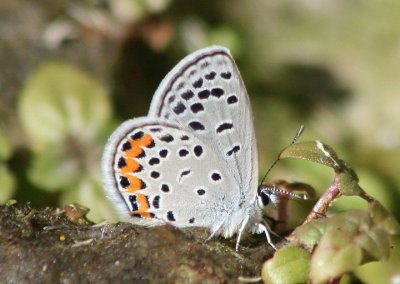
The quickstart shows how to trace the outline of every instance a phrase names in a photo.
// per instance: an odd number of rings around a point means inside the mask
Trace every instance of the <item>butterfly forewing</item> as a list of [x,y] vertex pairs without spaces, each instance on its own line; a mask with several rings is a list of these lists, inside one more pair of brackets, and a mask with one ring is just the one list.
[[236,182],[241,189],[242,198],[247,202],[253,202],[255,198],[258,175],[258,160],[252,113],[248,96],[240,74],[236,65],[228,50],[222,47],[211,47],[196,52],[183,59],[166,77],[160,85],[153,99],[149,113],[149,117],[157,117],[175,122],[182,128],[192,133],[212,149],[219,159],[231,173]]

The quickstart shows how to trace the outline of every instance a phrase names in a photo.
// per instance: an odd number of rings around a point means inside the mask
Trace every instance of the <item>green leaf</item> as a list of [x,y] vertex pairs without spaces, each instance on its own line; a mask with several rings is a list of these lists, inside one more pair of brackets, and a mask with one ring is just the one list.
[[373,221],[368,212],[357,210],[352,210],[337,214],[332,217],[313,220],[308,223],[297,228],[293,233],[295,241],[303,245],[312,246],[318,244],[319,248],[325,237],[333,232],[339,231],[345,235],[347,241],[346,245],[350,245],[356,247],[361,251],[362,260],[361,263],[365,263],[378,260],[387,260],[389,257],[391,245],[390,243],[389,234]]
[[400,226],[399,224],[392,214],[385,209],[377,200],[375,200],[371,202],[370,201],[368,210],[371,217],[374,223],[374,225],[388,233],[390,235],[399,235],[400,233]]
[[13,199],[11,199],[5,202],[6,207],[7,206],[12,206],[16,204],[17,202],[17,200]]
[[365,232],[364,232],[355,237],[355,240],[358,246],[362,248],[365,252],[364,256],[363,263],[379,260],[388,260],[390,253],[390,243],[389,236],[382,230],[377,228],[373,228]]
[[308,223],[298,227],[293,233],[296,238],[300,243],[308,245],[314,245],[318,243],[323,235],[328,232],[334,230],[339,229],[343,231],[347,232],[348,235],[353,235],[357,234],[360,230],[364,231],[368,231],[372,222],[371,221],[367,213],[359,210],[352,210],[337,214],[332,217],[328,218],[324,218],[313,220]]
[[85,73],[69,65],[60,63],[47,63],[36,70],[25,87],[21,94],[18,107],[19,115],[22,125],[32,141],[34,148],[43,148],[46,144],[62,143],[70,137],[78,137],[82,141],[93,141],[102,127],[110,118],[111,112],[109,99],[103,88]]
[[337,169],[341,167],[341,162],[336,154],[331,147],[322,143],[319,141],[308,141],[304,142],[299,142],[292,145],[286,148],[282,151],[280,155],[280,159],[289,158],[297,158],[307,160],[318,163]]
[[361,263],[362,257],[362,250],[351,242],[349,235],[345,232],[340,230],[334,230],[325,234],[318,245],[311,258],[310,277],[313,283],[324,283],[331,279],[341,275],[346,272],[353,270]]
[[308,252],[299,248],[290,246],[286,246],[278,250],[275,254],[273,258],[264,263],[262,270],[262,278],[265,283],[306,283],[309,277],[310,256]]

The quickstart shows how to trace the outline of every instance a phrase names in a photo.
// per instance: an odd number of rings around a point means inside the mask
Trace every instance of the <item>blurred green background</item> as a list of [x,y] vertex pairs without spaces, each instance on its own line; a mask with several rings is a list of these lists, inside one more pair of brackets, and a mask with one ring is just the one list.
[[[134,0],[97,0],[75,1],[9,0],[0,3],[0,203],[14,198],[21,202],[29,202],[34,206],[62,206],[72,201],[90,207],[89,219],[97,221],[117,219],[102,190],[99,165],[103,148],[109,135],[120,122],[129,118],[146,115],[153,93],[164,76],[179,60],[192,51],[211,44],[221,44],[231,49],[246,84],[253,107],[260,159],[260,175],[266,172],[277,155],[291,140],[300,125],[307,126],[301,140],[320,140],[333,147],[340,157],[349,163],[360,177],[360,185],[400,219],[400,59],[400,2],[395,0],[370,1],[260,0],[255,1],[233,0],[212,1]],[[284,160],[269,174],[268,181],[280,179],[310,183],[320,195],[333,179],[333,172],[329,168],[303,161]],[[354,275],[367,283],[390,282],[394,275],[400,276],[400,249],[394,248],[389,262],[368,264],[359,268]],[[342,198],[333,209],[366,208],[366,203],[356,198]],[[291,209],[299,219],[306,214],[313,202],[292,202]],[[400,239],[394,238],[393,244],[400,247]]]

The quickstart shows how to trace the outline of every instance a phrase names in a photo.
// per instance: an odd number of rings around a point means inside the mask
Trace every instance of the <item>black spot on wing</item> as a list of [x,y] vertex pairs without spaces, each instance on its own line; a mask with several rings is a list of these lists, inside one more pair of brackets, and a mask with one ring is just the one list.
[[216,74],[217,73],[213,71],[209,73],[204,76],[207,80],[213,80],[215,78]]
[[150,174],[150,176],[154,179],[158,179],[160,177],[160,173],[157,171],[152,171]]
[[233,104],[238,102],[238,98],[234,95],[232,95],[227,98],[227,103],[229,104]]
[[204,130],[205,128],[203,124],[202,124],[198,121],[193,121],[189,123],[189,125],[192,129],[197,131],[200,130]]
[[219,98],[224,95],[224,90],[220,88],[213,88],[211,91],[211,95],[215,97]]
[[160,196],[158,195],[156,196],[155,196],[152,202],[154,208],[158,209],[159,208]]
[[136,134],[131,135],[131,138],[134,140],[140,140],[142,137],[143,139],[144,133],[143,131],[139,131],[135,133]]
[[240,146],[239,145],[235,145],[232,149],[227,152],[227,155],[230,156],[234,153],[238,152],[240,150]]
[[161,137],[160,138],[161,141],[169,143],[173,141],[174,139],[172,135],[168,134],[165,135]]
[[201,111],[205,111],[204,110],[203,104],[199,103],[195,103],[191,105],[190,108],[193,113],[197,113]]
[[231,77],[231,72],[227,71],[229,72],[223,72],[220,74],[222,78],[226,79],[230,79]]
[[139,159],[146,157],[146,154],[143,150],[136,158],[141,158]]
[[151,167],[152,166],[160,163],[160,159],[155,157],[154,157],[150,159],[148,163]]
[[124,151],[124,152],[129,150],[132,149],[132,146],[130,142],[128,141],[126,142],[122,145],[122,151]]
[[213,181],[217,181],[221,180],[221,176],[220,173],[216,172],[215,172],[213,173],[212,173],[211,177]]
[[122,188],[127,188],[130,184],[130,183],[129,179],[124,176],[120,176],[119,180],[119,184],[120,184]]
[[182,150],[179,150],[178,154],[180,157],[184,157],[188,155],[189,153],[189,151],[185,149],[180,149]]
[[161,130],[161,128],[155,127],[156,128],[151,128],[150,131],[153,132],[160,132]]
[[203,150],[202,146],[198,145],[197,144],[194,148],[194,153],[196,157],[200,157],[202,155],[203,151]]
[[181,102],[179,102],[173,109],[174,113],[178,115],[182,114],[186,109],[185,105]]
[[181,95],[182,98],[187,101],[188,100],[192,98],[193,96],[194,98],[194,93],[190,90],[187,91],[182,94]]
[[174,103],[175,98],[174,94],[173,96],[172,94],[168,99],[168,103],[171,104],[173,101]]
[[192,83],[194,84],[192,84],[194,88],[201,88],[203,84],[203,80],[204,79],[200,78],[194,82]]
[[137,196],[135,195],[129,195],[129,200],[131,204],[132,208],[132,211],[136,211],[139,210],[139,205],[137,201]]
[[159,153],[160,157],[165,158],[168,154],[168,150],[167,149],[163,149],[159,151]]
[[119,169],[123,168],[127,165],[126,162],[125,158],[121,157],[120,157],[118,161],[118,168],[121,168]]
[[176,220],[172,211],[168,211],[167,214],[167,219],[170,221],[176,221]]
[[218,134],[223,132],[224,131],[228,130],[233,128],[233,124],[231,123],[223,122],[225,123],[220,124],[216,130],[216,131]]
[[209,90],[208,89],[204,89],[206,90],[203,90],[199,92],[198,93],[198,98],[201,99],[207,99],[210,95],[211,94]]
[[165,192],[169,192],[170,190],[168,185],[164,184],[162,184],[161,187],[161,191]]
[[151,148],[155,147],[155,143],[153,139],[150,144],[145,147],[147,148]]
[[181,178],[185,176],[190,174],[191,171],[189,170],[183,170],[180,174],[180,176]]

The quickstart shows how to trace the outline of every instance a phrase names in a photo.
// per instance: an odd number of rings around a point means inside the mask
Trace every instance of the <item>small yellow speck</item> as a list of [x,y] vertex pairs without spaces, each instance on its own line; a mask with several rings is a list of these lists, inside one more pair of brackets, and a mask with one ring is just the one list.
[[128,238],[129,234],[124,234],[124,238]]
[[64,235],[60,235],[59,239],[61,240],[59,241],[65,241],[66,240],[66,236]]

